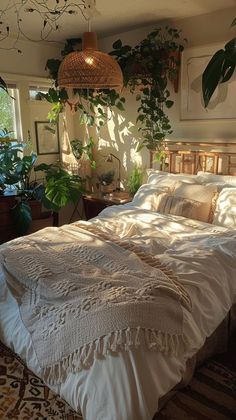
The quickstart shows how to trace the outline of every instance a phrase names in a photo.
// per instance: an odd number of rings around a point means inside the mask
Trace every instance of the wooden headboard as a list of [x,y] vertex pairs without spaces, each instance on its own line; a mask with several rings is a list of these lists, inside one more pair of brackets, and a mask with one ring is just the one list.
[[166,141],[165,145],[166,157],[161,160],[161,170],[165,170],[174,173],[180,173],[178,172],[195,174],[199,171],[205,171],[217,174],[221,174],[236,175],[236,143],[230,142],[197,142],[179,141],[175,142],[171,141]]

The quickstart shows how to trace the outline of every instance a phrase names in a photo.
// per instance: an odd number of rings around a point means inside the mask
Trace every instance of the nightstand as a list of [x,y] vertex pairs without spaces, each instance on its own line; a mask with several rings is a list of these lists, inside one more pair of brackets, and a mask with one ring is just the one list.
[[114,193],[103,195],[100,194],[102,193],[95,193],[87,194],[83,195],[83,198],[84,208],[86,220],[90,219],[97,216],[103,209],[109,206],[123,204],[127,203],[131,201],[132,201],[132,197],[127,193],[123,192],[114,192]]

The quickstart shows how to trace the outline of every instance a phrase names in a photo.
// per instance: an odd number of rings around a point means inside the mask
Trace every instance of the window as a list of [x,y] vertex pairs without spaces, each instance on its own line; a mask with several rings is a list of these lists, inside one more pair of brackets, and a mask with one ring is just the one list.
[[10,138],[21,140],[21,126],[20,122],[19,101],[19,96],[18,89],[14,86],[10,86],[8,89],[9,95],[2,89],[0,89],[0,137],[4,137],[6,135],[3,133],[9,133]]
[[41,98],[40,93],[48,93],[48,91],[49,87],[35,86],[30,86],[29,88],[29,92],[30,100],[42,100],[42,96]]

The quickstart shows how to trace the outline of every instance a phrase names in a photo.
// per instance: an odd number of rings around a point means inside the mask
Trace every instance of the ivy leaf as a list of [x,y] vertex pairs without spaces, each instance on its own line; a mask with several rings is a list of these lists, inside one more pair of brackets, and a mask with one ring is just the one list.
[[16,230],[19,235],[24,235],[27,231],[32,221],[31,210],[29,204],[23,201],[20,201],[12,208],[11,212],[13,220]]
[[122,42],[120,39],[118,40],[117,41],[113,43],[113,46],[114,50],[118,50],[122,48]]
[[117,108],[121,111],[125,111],[125,110],[124,106],[122,102],[118,102],[116,105]]
[[171,108],[173,106],[174,102],[170,100],[167,100],[165,103],[165,104],[167,108]]

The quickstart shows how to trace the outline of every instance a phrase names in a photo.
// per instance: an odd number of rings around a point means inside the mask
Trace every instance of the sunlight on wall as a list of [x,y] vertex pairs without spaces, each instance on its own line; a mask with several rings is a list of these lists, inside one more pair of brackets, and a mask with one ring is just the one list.
[[149,154],[145,148],[141,152],[137,152],[136,150],[140,140],[140,135],[136,126],[137,110],[137,103],[135,99],[135,95],[131,95],[130,93],[125,93],[124,95],[126,99],[125,112],[115,111],[114,115],[100,131],[100,137],[98,141],[97,148],[94,153],[95,160],[97,161],[97,172],[99,173],[105,170],[106,166],[104,163],[104,155],[107,155],[112,152],[121,160],[121,179],[125,180],[135,164],[144,168],[149,166]]

